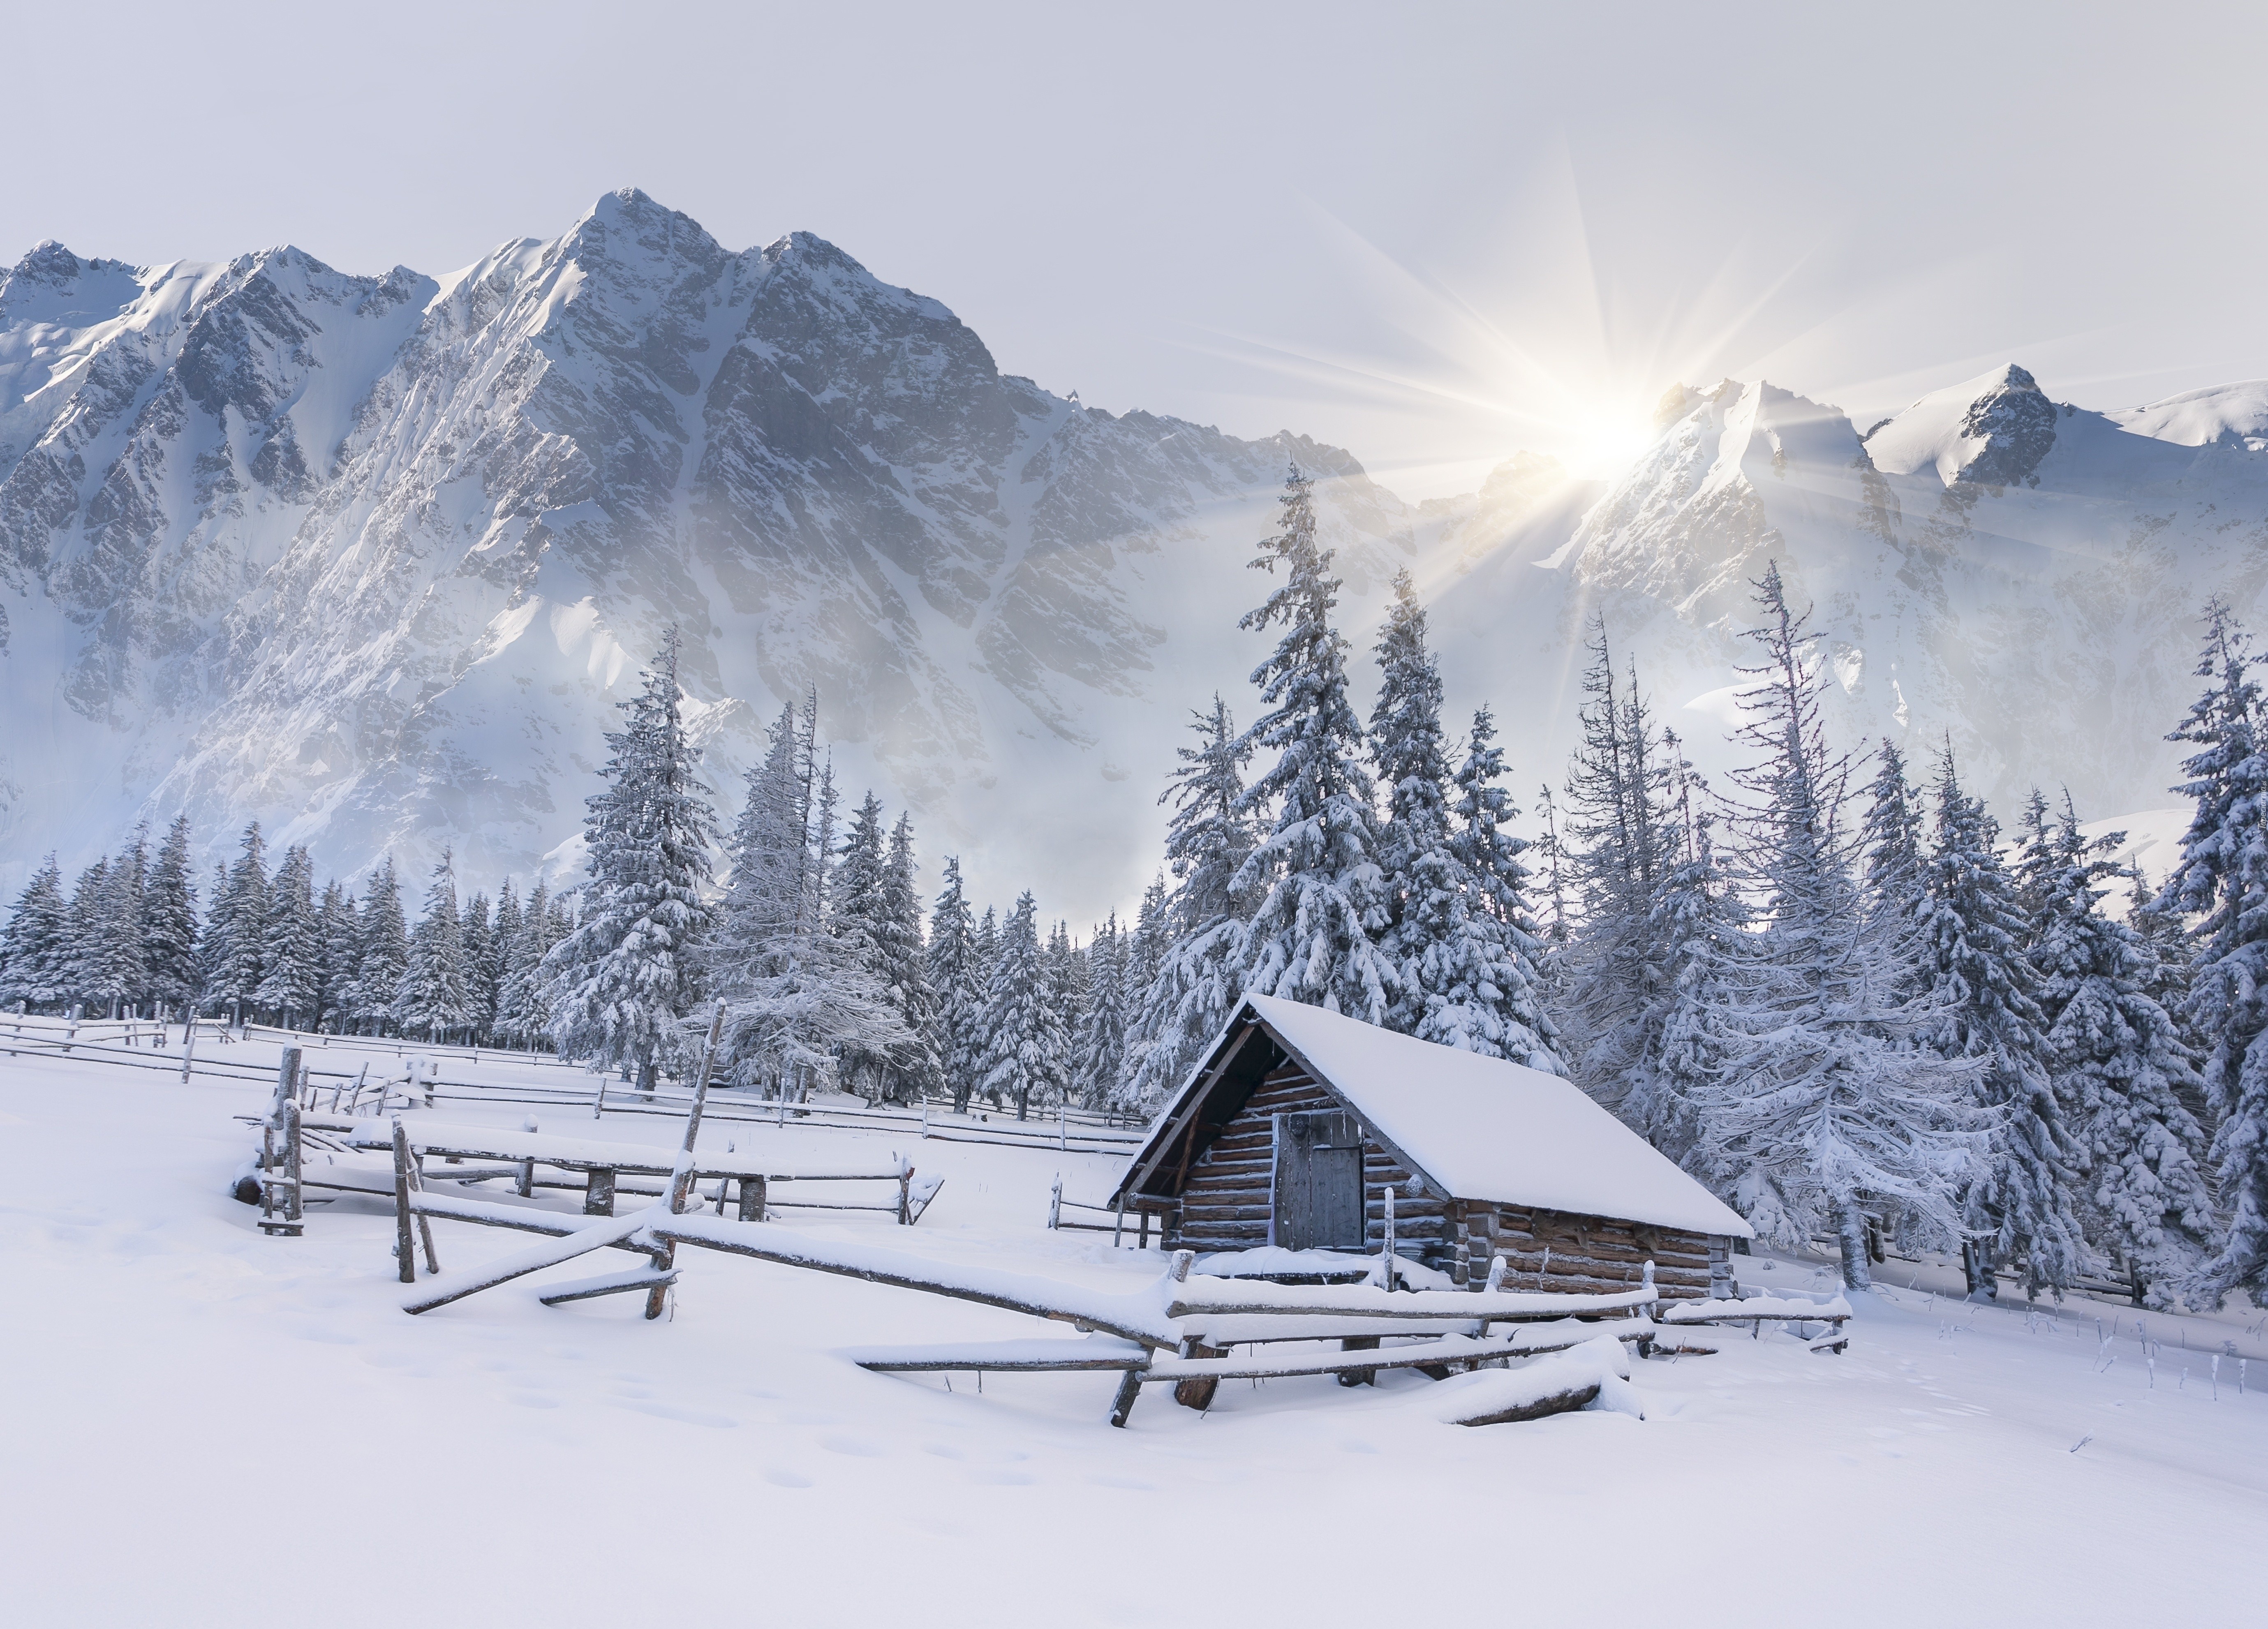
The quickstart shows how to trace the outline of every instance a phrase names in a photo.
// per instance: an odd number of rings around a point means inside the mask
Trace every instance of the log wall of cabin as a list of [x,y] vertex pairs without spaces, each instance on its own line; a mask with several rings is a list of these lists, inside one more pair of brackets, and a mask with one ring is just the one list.
[[[1256,1248],[1268,1243],[1272,1211],[1274,1117],[1281,1113],[1344,1109],[1344,1105],[1295,1064],[1286,1063],[1268,1072],[1252,1095],[1193,1161],[1182,1190],[1182,1205],[1178,1227],[1165,1240],[1168,1248],[1187,1248],[1201,1251]],[[1455,1245],[1447,1203],[1430,1195],[1412,1199],[1406,1191],[1412,1173],[1366,1139],[1363,1148],[1366,1249],[1374,1252],[1383,1248],[1386,1184],[1396,1185],[1395,1225],[1398,1254],[1447,1270]]]
[[1454,1224],[1459,1261],[1450,1271],[1460,1281],[1484,1279],[1493,1256],[1505,1255],[1508,1264],[1505,1287],[1572,1294],[1609,1294],[1634,1288],[1642,1281],[1643,1264],[1654,1262],[1656,1285],[1663,1298],[1705,1298],[1711,1292],[1712,1242],[1702,1234],[1611,1219],[1469,1202],[1459,1203]]

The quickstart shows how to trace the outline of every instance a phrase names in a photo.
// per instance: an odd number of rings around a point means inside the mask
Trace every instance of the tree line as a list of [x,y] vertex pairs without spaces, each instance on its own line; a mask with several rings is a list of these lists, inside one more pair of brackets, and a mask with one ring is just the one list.
[[1881,1242],[1961,1250],[1977,1291],[2013,1266],[2033,1292],[2117,1270],[2164,1303],[2268,1288],[2268,761],[2257,657],[2225,605],[2208,607],[2200,701],[2176,731],[2196,814],[2172,873],[2154,890],[2070,805],[2035,792],[2006,831],[1940,748],[1918,785],[1896,742],[1855,756],[1830,741],[1820,706],[1829,675],[1774,564],[1761,578],[1734,740],[1746,763],[1719,788],[1698,776],[1594,621],[1576,748],[1560,794],[1543,791],[1541,841],[1520,840],[1489,707],[1453,741],[1424,609],[1405,571],[1373,648],[1380,692],[1366,724],[1353,704],[1334,579],[1306,477],[1294,468],[1257,561],[1278,582],[1241,625],[1279,636],[1254,676],[1260,714],[1241,731],[1216,695],[1168,779],[1166,862],[1130,925],[1110,918],[1080,944],[1025,890],[1006,912],[975,907],[950,857],[924,923],[909,816],[891,820],[871,792],[845,814],[810,697],[776,719],[728,830],[711,809],[681,715],[674,630],[630,701],[585,824],[586,879],[571,891],[459,900],[446,856],[411,929],[389,861],[355,899],[336,882],[317,893],[303,847],[269,871],[256,825],[197,909],[182,821],[149,858],[144,835],[65,888],[52,859],[32,879],[0,943],[0,998],[47,1007],[165,1002],[317,1026],[540,1044],[643,1081],[688,1067],[713,1022],[726,1078],[771,1095],[826,1088],[1033,1108],[1070,1102],[1146,1115],[1180,1086],[1247,990],[1275,994],[1571,1079],[1780,1243],[1835,1240],[1847,1283],[1863,1286]]

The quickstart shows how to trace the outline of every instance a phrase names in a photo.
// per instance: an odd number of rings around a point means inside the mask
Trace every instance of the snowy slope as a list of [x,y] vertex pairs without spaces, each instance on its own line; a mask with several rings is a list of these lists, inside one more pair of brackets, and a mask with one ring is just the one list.
[[[1904,1263],[1858,1306],[1847,1356],[1817,1356],[1776,1330],[1711,1330],[1719,1354],[1632,1365],[1644,1419],[1604,1411],[1468,1430],[1428,1417],[1467,1383],[1392,1370],[1354,1389],[1322,1376],[1226,1384],[1202,1416],[1148,1387],[1123,1431],[1104,1425],[1113,1375],[883,1375],[854,1368],[845,1346],[1081,1338],[1012,1313],[687,1249],[672,1317],[647,1323],[631,1296],[545,1308],[536,1294],[592,1270],[582,1261],[414,1319],[398,1310],[388,1205],[354,1198],[314,1213],[301,1240],[267,1240],[225,1188],[254,1139],[230,1116],[264,1109],[268,1088],[44,1059],[0,1068],[0,1233],[31,1338],[0,1344],[0,1378],[26,1405],[0,1414],[0,1560],[14,1622],[203,1625],[239,1619],[265,1599],[302,1603],[328,1625],[400,1625],[406,1611],[513,1625],[656,1619],[781,1619],[821,1629],[905,1619],[944,1629],[1147,1624],[1187,1602],[1225,1621],[1290,1625],[1403,1621],[1425,1594],[1464,1592],[1470,1512],[1504,1513],[1519,1522],[1521,1620],[1749,1625],[1790,1601],[1804,1620],[1859,1625],[2242,1622],[2268,1503],[2268,1406],[2257,1317],[2175,1321],[2081,1298],[2044,1317],[1934,1297]],[[1041,1227],[1054,1173],[1090,1199],[1109,1181],[1096,1157],[742,1124],[740,1148],[803,1161],[881,1162],[895,1151],[948,1180],[917,1229],[866,1216],[807,1229],[970,1265],[1040,1259],[1044,1275],[1110,1292],[1155,1283],[1162,1257]],[[524,1239],[437,1222],[437,1248],[453,1270],[504,1257]],[[1789,1298],[1824,1288],[1814,1263],[1741,1257],[1743,1285]],[[674,1121],[609,1116],[605,1137],[674,1146]],[[1191,1537],[1161,1568],[1142,1531],[1165,1513]],[[2227,1338],[2250,1358],[2246,1391],[2225,1357],[2215,1385],[2206,1349]],[[1642,1579],[1643,1600],[1602,1600],[1602,1577]],[[2088,1565],[2082,1538],[2116,1533],[2117,1564]],[[87,1181],[88,1147],[106,1149],[101,1183]],[[1632,1523],[1634,1507],[1693,1515]],[[297,1519],[275,1521],[279,1484]]]

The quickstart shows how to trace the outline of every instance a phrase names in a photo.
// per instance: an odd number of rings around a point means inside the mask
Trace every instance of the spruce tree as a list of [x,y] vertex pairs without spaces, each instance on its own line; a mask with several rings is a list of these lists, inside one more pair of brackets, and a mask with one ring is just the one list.
[[1748,920],[1734,880],[1720,863],[1715,842],[1715,819],[1706,786],[1691,772],[1675,735],[1664,733],[1664,753],[1671,766],[1672,798],[1664,815],[1670,849],[1657,893],[1653,921],[1666,972],[1667,991],[1658,1036],[1623,1103],[1627,1122],[1663,1154],[1705,1182],[1712,1176],[1707,1154],[1711,1094],[1725,1078],[1738,1050],[1720,1016],[1742,999],[1738,977]]
[[1562,1009],[1567,1017],[1579,1080],[1600,1102],[1621,1114],[1627,1095],[1657,1055],[1670,981],[1663,947],[1653,932],[1658,896],[1668,860],[1668,833],[1662,809],[1667,771],[1659,730],[1632,677],[1618,677],[1602,622],[1594,618],[1588,635],[1591,662],[1583,682],[1588,699],[1578,711],[1581,737],[1568,770],[1565,861],[1579,915],[1579,930],[1567,945]]
[[529,1049],[548,1027],[548,1014],[544,1001],[541,963],[555,940],[550,897],[547,884],[539,877],[520,918],[519,925],[510,944],[498,997],[497,1032],[501,1039],[518,1048]]
[[97,907],[99,920],[100,985],[89,992],[96,1005],[114,1017],[137,1007],[146,996],[149,980],[145,950],[148,863],[146,827],[137,828],[128,845],[109,864]]
[[457,900],[451,853],[446,849],[434,871],[419,920],[409,934],[407,962],[397,984],[389,1015],[405,1034],[422,1029],[436,1043],[467,1023],[469,1006],[462,925]]
[[2201,1070],[2210,1108],[2218,1119],[2211,1146],[2220,1202],[2230,1216],[2215,1253],[2186,1287],[2195,1298],[2217,1307],[2233,1290],[2244,1289],[2256,1306],[2268,1306],[2268,1046],[2261,1039],[2268,1022],[2268,751],[2263,751],[2261,689],[2251,674],[2258,660],[2228,605],[2216,599],[2207,606],[2205,641],[2197,673],[2207,687],[2181,726],[2168,737],[2198,748],[2181,765],[2186,779],[2174,789],[2195,803],[2179,859],[2159,897],[2159,911],[2193,918],[2194,954],[2185,1015],[2205,1053]]
[[408,928],[394,863],[388,854],[366,884],[360,919],[362,931],[352,1000],[353,1015],[369,1035],[381,1034],[391,1021],[394,1000],[409,957]]
[[[1883,737],[1876,751],[1876,773],[1869,786],[1869,802],[1862,822],[1862,847],[1865,858],[1864,908],[1884,932],[1894,934],[1918,929],[1929,914],[1922,798],[1908,778],[1904,758],[1894,741]],[[1917,977],[1925,972],[1917,962]]]
[[956,1113],[966,1113],[970,1095],[980,1080],[983,1059],[983,1010],[986,994],[984,970],[979,967],[975,929],[957,856],[947,856],[943,863],[944,885],[933,905],[929,927],[927,978],[935,1005],[934,1041],[942,1075]]
[[1061,1083],[1060,1095],[1066,1102],[1074,1094],[1079,1055],[1079,1042],[1085,1030],[1091,998],[1091,969],[1086,954],[1072,939],[1066,922],[1059,920],[1051,931],[1044,953],[1048,993],[1054,1019],[1056,1052],[1050,1070]]
[[0,1002],[38,1008],[61,1004],[64,997],[70,945],[68,905],[55,855],[48,854],[17,901],[0,947]]
[[1280,643],[1252,675],[1269,709],[1245,734],[1246,742],[1279,754],[1273,764],[1243,793],[1239,810],[1251,819],[1272,810],[1270,829],[1240,869],[1231,887],[1261,896],[1241,961],[1241,983],[1248,990],[1319,1006],[1372,1023],[1383,1022],[1399,982],[1373,939],[1389,921],[1376,858],[1377,825],[1361,728],[1347,690],[1346,640],[1329,623],[1340,582],[1329,575],[1331,553],[1319,543],[1308,478],[1294,464],[1287,478],[1280,532],[1263,542],[1256,569],[1285,571],[1284,582],[1239,624],[1250,631],[1282,626]]
[[1229,711],[1217,692],[1209,712],[1193,712],[1191,728],[1201,744],[1175,749],[1181,762],[1159,800],[1174,804],[1165,849],[1178,885],[1169,897],[1160,881],[1152,884],[1127,969],[1138,1038],[1123,1107],[1160,1101],[1173,1091],[1229,1017],[1242,991],[1241,977],[1250,943],[1247,918],[1258,900],[1248,883],[1239,883],[1256,844],[1241,776],[1252,748],[1236,734]]
[[1113,913],[1091,938],[1088,952],[1088,1005],[1076,1046],[1077,1064],[1074,1073],[1080,1099],[1091,1107],[1111,1107],[1120,1101],[1124,1089],[1128,1059],[1127,937]]
[[1695,1104],[1703,1139],[1699,1155],[1762,1235],[1786,1245],[1802,1245],[1823,1225],[1839,1239],[1845,1286],[1862,1289],[1870,1284],[1866,1207],[1895,1207],[1903,1239],[1941,1247],[1962,1235],[1959,1198],[1986,1150],[1988,1117],[1968,1100],[1974,1066],[1947,1061],[1904,1038],[1943,1018],[1942,1006],[1928,992],[1900,999],[1896,991],[1913,986],[1913,939],[1889,936],[1861,910],[1859,837],[1849,823],[1851,763],[1829,749],[1821,718],[1822,676],[1808,657],[1809,638],[1773,563],[1756,586],[1763,623],[1749,633],[1763,648],[1737,702],[1748,717],[1736,736],[1756,756],[1734,779],[1747,799],[1737,810],[1741,888],[1758,903],[1756,926],[1712,946],[1712,1006],[1701,1015],[1714,1052]]
[[842,911],[847,890],[828,871],[835,844],[832,770],[818,766],[815,703],[810,703],[800,722],[785,708],[773,728],[767,755],[746,777],[746,801],[728,844],[729,881],[706,958],[709,983],[726,1009],[722,1057],[734,1080],[783,1095],[803,1095],[836,1075],[841,1058],[885,1060],[909,1039],[883,984],[869,969],[870,937]]
[[352,994],[357,974],[362,930],[351,894],[344,884],[335,880],[327,882],[317,912],[323,948],[320,988],[315,1020],[318,1028],[333,1034],[348,1033],[353,1021]]
[[267,925],[268,877],[264,840],[257,821],[249,823],[241,838],[239,857],[228,871],[224,889],[217,895],[209,921],[211,935],[211,957],[207,963],[207,998],[227,1006],[239,1024],[257,1003],[259,988],[266,966],[264,940]]
[[882,884],[882,909],[876,925],[876,966],[887,999],[905,1031],[907,1040],[888,1053],[896,1097],[929,1093],[942,1082],[942,1062],[935,1042],[938,1027],[937,999],[929,981],[926,947],[924,942],[910,816],[902,811],[891,832]]
[[176,1012],[185,1010],[199,993],[202,979],[196,955],[197,926],[195,900],[189,873],[190,822],[184,814],[173,821],[151,866],[145,895],[143,960],[151,996]]
[[2081,1165],[2080,1205],[2089,1239],[2152,1292],[2153,1304],[2166,1305],[2212,1251],[2214,1228],[2212,1198],[2204,1172],[2205,1136],[2181,1098],[2199,1087],[2195,1055],[2182,1041],[2171,1018],[2146,989],[2154,970],[2154,951],[2135,929],[2101,914],[2102,884],[2120,869],[2107,857],[2124,835],[2085,840],[2067,793],[2060,820],[2051,826],[2030,869],[2040,893],[2040,931],[2032,956],[2041,976],[2040,996],[2047,1023],[2043,1051],[2058,1101],[2067,1107]]
[[984,1089],[996,1102],[1012,1097],[1019,1121],[1027,1118],[1035,1099],[1042,1104],[1059,1099],[1065,1083],[1063,1075],[1067,1043],[1050,985],[1047,959],[1038,937],[1035,901],[1027,890],[999,932],[998,950],[992,965],[984,1017],[986,1037]]
[[304,845],[288,848],[267,889],[262,932],[261,979],[254,994],[258,1006],[277,1014],[280,1024],[288,1028],[302,1019],[313,1022],[320,1003],[324,944],[313,895],[312,859]]
[[1543,970],[1543,944],[1528,898],[1530,873],[1520,857],[1529,845],[1505,829],[1518,814],[1506,791],[1497,784],[1505,771],[1491,711],[1485,707],[1476,710],[1464,757],[1455,776],[1452,849],[1469,873],[1479,910],[1493,918],[1498,930],[1500,955],[1493,1010],[1502,1031],[1497,1043],[1503,1056],[1544,1072],[1566,1075],[1568,1065],[1557,1028],[1548,1014]]
[[[977,1024],[977,1052],[973,1089],[982,1092],[995,1108],[1002,1106],[998,1090],[990,1084],[991,1033],[985,1028],[991,1002],[995,975],[1002,946],[996,910],[988,905],[979,920],[972,939],[971,975],[981,995]],[[966,1102],[957,1105],[965,1110]]]
[[679,636],[672,626],[638,695],[622,704],[626,726],[605,738],[611,752],[605,789],[588,800],[586,903],[576,930],[551,951],[545,966],[553,982],[552,1028],[562,1053],[585,1059],[592,1068],[634,1069],[641,1088],[651,1092],[660,1065],[679,1046],[679,1021],[699,995],[699,969],[711,914],[703,897],[715,822],[695,772],[701,755],[683,729],[678,675]]
[[1965,1200],[1971,1230],[1970,1290],[1994,1295],[1993,1262],[2022,1255],[2029,1293],[2067,1286],[2078,1267],[2080,1239],[2070,1187],[2080,1152],[2069,1136],[2043,1055],[2043,1015],[2037,1001],[2038,977],[2023,949],[2030,931],[2014,880],[1999,856],[1998,822],[1960,785],[1949,749],[1940,758],[1933,844],[1927,863],[1927,902],[1923,924],[1943,1015],[1931,1043],[1947,1057],[1977,1060],[1977,1102],[1995,1117],[1990,1157]]

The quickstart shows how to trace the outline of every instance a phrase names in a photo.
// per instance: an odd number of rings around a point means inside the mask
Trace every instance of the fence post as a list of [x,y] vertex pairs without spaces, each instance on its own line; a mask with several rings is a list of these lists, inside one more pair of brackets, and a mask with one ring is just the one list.
[[1116,1249],[1122,1246],[1126,1196],[1123,1188],[1117,1198],[1114,1227],[1113,1248]]
[[1381,1276],[1383,1287],[1390,1293],[1395,1288],[1395,1189],[1391,1183],[1384,1187],[1384,1226]]
[[1059,1225],[1062,1190],[1062,1178],[1059,1171],[1055,1176],[1051,1190],[1051,1195],[1047,1224],[1049,1230],[1057,1230]]
[[78,1025],[82,1010],[81,1004],[74,1004],[68,1013],[68,1024],[65,1040],[62,1049],[63,1055],[69,1055]]
[[190,1081],[196,1036],[197,1021],[193,1006],[188,1013],[185,1028],[184,1054],[181,1065],[181,1080],[185,1086]]

